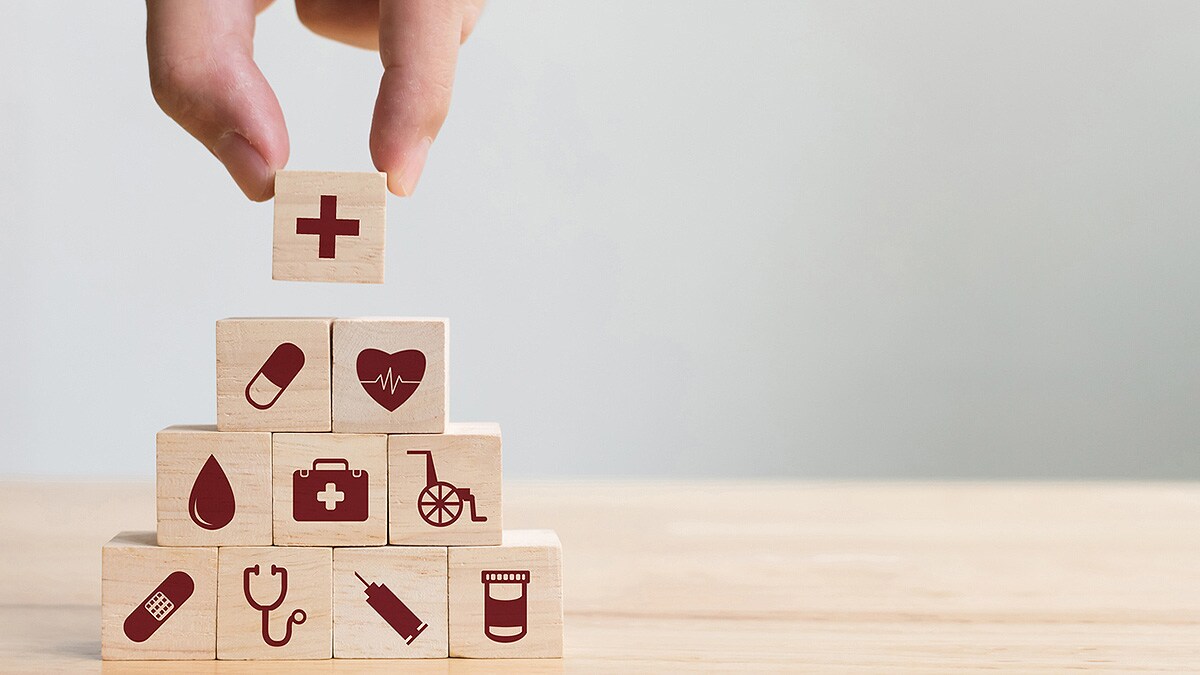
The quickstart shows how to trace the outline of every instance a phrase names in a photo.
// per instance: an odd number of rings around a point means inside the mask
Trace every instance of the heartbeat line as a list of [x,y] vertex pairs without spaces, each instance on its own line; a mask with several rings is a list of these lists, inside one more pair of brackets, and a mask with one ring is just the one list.
[[420,379],[410,382],[402,379],[398,376],[393,374],[393,371],[390,367],[385,374],[382,374],[371,380],[360,380],[360,384],[366,385],[373,384],[378,384],[382,389],[387,390],[390,394],[394,394],[401,384],[420,384]]

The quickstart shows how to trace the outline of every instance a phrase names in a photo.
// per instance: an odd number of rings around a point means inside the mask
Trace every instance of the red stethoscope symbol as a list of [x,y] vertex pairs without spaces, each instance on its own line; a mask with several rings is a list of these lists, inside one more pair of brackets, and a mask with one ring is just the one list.
[[251,575],[258,576],[260,572],[259,564],[244,569],[243,578],[244,595],[249,605],[262,614],[262,637],[265,643],[273,647],[280,647],[285,645],[290,641],[294,625],[303,624],[307,618],[304,610],[300,609],[294,610],[287,620],[284,637],[280,640],[273,639],[270,634],[270,614],[280,606],[286,598],[288,586],[287,569],[275,565],[271,565],[271,576],[279,576],[280,590],[277,599],[269,605],[262,605],[255,600],[251,591]]

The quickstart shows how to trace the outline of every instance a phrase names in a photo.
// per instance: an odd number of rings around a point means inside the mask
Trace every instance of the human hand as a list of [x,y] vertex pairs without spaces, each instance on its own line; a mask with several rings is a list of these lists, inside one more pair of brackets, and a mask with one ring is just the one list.
[[[253,37],[256,15],[270,5],[273,0],[147,0],[147,48],[152,92],[162,110],[218,157],[247,197],[258,202],[273,197],[275,172],[285,166],[289,153],[288,135],[279,101],[253,60]],[[403,197],[412,193],[421,174],[429,148],[448,112],[459,46],[473,30],[485,0],[295,0],[300,22],[317,34],[358,47],[379,50],[384,68],[370,134],[370,152],[377,170],[387,173],[388,190]]]

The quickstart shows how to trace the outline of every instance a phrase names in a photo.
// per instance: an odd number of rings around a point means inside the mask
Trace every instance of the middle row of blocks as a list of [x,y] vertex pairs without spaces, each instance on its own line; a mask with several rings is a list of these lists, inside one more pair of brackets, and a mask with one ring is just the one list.
[[210,426],[172,426],[157,433],[157,533],[160,546],[372,546],[379,545],[474,546],[499,545],[502,531],[501,436],[499,425],[490,423],[452,423],[440,434],[376,434],[221,432]]

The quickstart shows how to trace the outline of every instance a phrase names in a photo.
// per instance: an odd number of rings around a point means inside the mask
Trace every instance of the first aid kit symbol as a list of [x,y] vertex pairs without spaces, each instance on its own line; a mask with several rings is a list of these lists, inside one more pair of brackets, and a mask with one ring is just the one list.
[[368,473],[364,470],[350,468],[348,460],[341,458],[321,458],[313,461],[311,469],[296,470],[293,474],[293,519],[299,522],[363,522],[369,518],[369,494]]

